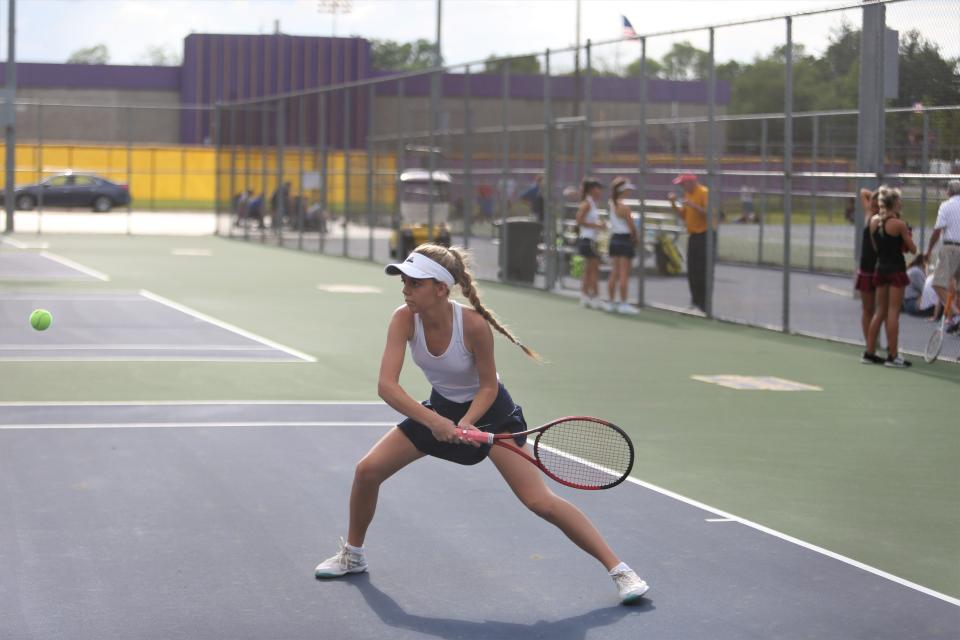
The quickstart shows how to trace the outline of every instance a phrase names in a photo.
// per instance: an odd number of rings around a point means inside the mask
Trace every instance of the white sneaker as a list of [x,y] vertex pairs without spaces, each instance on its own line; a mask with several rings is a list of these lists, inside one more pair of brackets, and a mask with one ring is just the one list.
[[607,312],[612,312],[613,308],[610,302],[604,301],[598,299],[595,308]]
[[592,299],[585,295],[581,294],[580,299],[580,305],[583,307],[588,308],[592,307]]
[[347,549],[344,539],[340,537],[340,550],[336,555],[324,561],[317,566],[315,570],[315,576],[318,578],[330,578],[339,577],[351,573],[361,573],[367,571],[368,567],[364,553],[353,552]]
[[612,574],[611,576],[617,586],[620,599],[623,604],[633,603],[642,597],[649,589],[649,585],[632,570],[627,570]]
[[636,315],[640,312],[634,307],[626,302],[621,302],[616,309],[617,313],[628,315]]

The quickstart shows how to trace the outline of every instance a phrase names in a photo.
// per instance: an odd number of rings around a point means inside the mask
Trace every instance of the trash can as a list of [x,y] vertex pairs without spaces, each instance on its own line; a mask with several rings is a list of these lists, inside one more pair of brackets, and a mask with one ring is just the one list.
[[504,231],[506,280],[533,284],[537,269],[538,247],[542,233],[542,224],[534,218],[524,217],[506,218]]

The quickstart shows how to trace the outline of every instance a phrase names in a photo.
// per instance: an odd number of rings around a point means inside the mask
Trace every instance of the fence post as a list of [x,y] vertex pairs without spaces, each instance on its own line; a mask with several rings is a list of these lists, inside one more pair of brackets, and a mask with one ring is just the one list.
[[[231,152],[230,167],[229,194],[231,205],[233,202],[233,198],[236,193],[236,172],[237,168],[236,163],[237,138],[236,131],[236,108],[231,108],[229,112],[230,124],[229,132],[230,142],[230,154]],[[235,213],[232,208],[228,218],[228,237],[233,237],[233,225],[232,214],[236,213],[239,222],[240,214],[239,208]]]
[[471,84],[470,65],[466,65],[464,76],[464,178],[464,205],[463,209],[464,221],[464,231],[463,235],[464,247],[469,249],[469,242],[472,232],[474,193],[472,170],[472,161],[473,121],[471,107]]
[[298,159],[299,181],[299,192],[296,207],[297,227],[298,235],[297,246],[298,250],[303,250],[304,219],[308,208],[308,202],[305,197],[304,180],[304,151],[306,144],[306,134],[305,130],[306,122],[306,117],[305,96],[300,96],[298,106]]
[[327,128],[325,120],[327,116],[328,92],[324,91],[320,94],[318,106],[318,145],[320,153],[321,197],[321,209],[322,221],[318,221],[319,230],[318,245],[318,252],[322,253],[325,248],[326,233],[329,229],[326,224],[329,213],[329,195],[331,183],[328,170],[328,157]]
[[584,85],[584,111],[585,121],[584,132],[585,138],[583,146],[584,159],[583,162],[583,174],[588,175],[592,170],[592,81],[592,44],[589,38],[586,43],[586,77]]
[[277,100],[276,109],[277,116],[276,127],[277,180],[277,203],[271,219],[271,223],[279,246],[283,245],[282,231],[289,194],[284,186],[285,166],[286,118],[286,105],[282,98]]
[[344,123],[342,141],[343,139],[343,153],[344,171],[343,175],[344,195],[343,222],[343,237],[342,252],[343,256],[349,256],[348,243],[348,227],[350,219],[350,176],[351,172],[350,161],[351,138],[350,133],[351,120],[350,119],[350,89],[344,89],[344,110],[343,115]]
[[557,261],[556,224],[554,213],[552,208],[553,204],[554,174],[552,156],[552,103],[550,73],[550,50],[546,49],[544,57],[544,105],[543,176],[541,180],[541,196],[543,201],[542,218],[542,233],[544,241],[544,289],[548,291],[553,289],[556,281]]
[[[220,160],[221,144],[221,128],[220,123],[222,112],[221,104],[218,101],[214,106],[213,117],[214,122],[212,127],[214,152],[215,156],[214,169],[215,174],[214,187],[215,221],[214,235],[220,235],[221,203],[221,164]],[[128,186],[129,184],[130,160],[132,153],[132,119],[128,107],[128,119],[130,123],[130,147],[128,147]],[[128,215],[131,206],[128,203]],[[230,196],[232,199],[232,192]]]
[[261,110],[261,209],[260,211],[261,221],[258,225],[260,229],[260,238],[262,243],[265,242],[265,237],[266,233],[264,220],[266,215],[269,193],[268,189],[267,162],[268,126],[268,110],[267,103],[262,103]]
[[501,79],[501,171],[499,194],[500,206],[500,221],[498,253],[499,278],[502,282],[507,280],[507,261],[508,255],[506,249],[508,241],[508,234],[506,221],[507,215],[508,196],[507,191],[509,165],[510,145],[508,129],[510,120],[509,115],[510,101],[509,96],[510,68],[509,70],[510,60],[502,60]]
[[[43,145],[43,104],[37,104],[38,114],[38,126],[37,130],[38,144],[37,158],[38,174],[38,182],[42,182],[43,178],[43,165],[42,161]],[[38,219],[37,233],[39,236],[42,232],[43,200],[43,189],[38,189],[38,201],[37,205]]]
[[708,99],[708,138],[707,163],[709,195],[707,209],[705,284],[705,312],[708,318],[713,317],[713,293],[715,250],[717,240],[714,222],[718,216],[718,201],[723,197],[717,188],[717,169],[716,164],[717,154],[715,109],[716,105],[715,29],[709,28],[709,49],[708,58],[709,62]]
[[368,257],[369,261],[374,261],[374,236],[375,216],[373,198],[373,187],[375,176],[374,152],[372,138],[372,133],[374,122],[373,116],[375,93],[375,85],[370,84],[368,90],[366,130],[366,152],[367,160],[366,165],[367,169],[366,192],[368,235]]
[[785,95],[784,144],[784,162],[783,191],[784,195],[783,248],[784,263],[783,267],[782,322],[782,330],[785,334],[790,332],[790,297],[791,251],[792,200],[793,124],[793,56],[792,17],[786,17]]
[[[816,242],[815,238],[816,228],[817,202],[817,193],[818,179],[815,175],[811,178],[810,195],[810,219],[809,260],[808,271],[813,272],[815,268],[815,248]],[[815,173],[818,169],[819,116],[813,116],[812,129],[812,146],[811,171]]]
[[402,229],[402,218],[401,209],[403,184],[402,179],[405,163],[404,115],[404,103],[405,84],[403,79],[398,81],[397,98],[397,125],[396,148],[395,195],[395,207],[392,225],[395,240],[394,251],[396,260],[403,260],[407,256],[401,255],[402,241],[401,233]]
[[763,173],[761,180],[761,191],[758,236],[758,251],[757,264],[761,265],[763,262],[765,219],[767,199],[768,175],[765,173],[769,170],[768,161],[768,120],[765,118],[761,120],[761,170]]
[[[924,108],[922,113],[923,123],[922,135],[923,135],[920,173],[927,174],[929,171],[929,112]],[[927,179],[922,179],[921,184],[920,238],[920,242],[918,247],[921,252],[926,245],[926,220],[927,198]]]
[[646,194],[647,166],[647,130],[646,126],[647,108],[647,84],[646,80],[647,50],[647,38],[643,36],[640,40],[641,45],[639,91],[639,118],[637,151],[638,155],[638,179],[637,192],[639,203],[639,227],[638,232],[639,240],[638,244],[639,258],[638,283],[638,299],[637,304],[642,309],[645,305],[645,274],[646,252],[645,248],[646,236],[645,216],[646,208],[645,204]]

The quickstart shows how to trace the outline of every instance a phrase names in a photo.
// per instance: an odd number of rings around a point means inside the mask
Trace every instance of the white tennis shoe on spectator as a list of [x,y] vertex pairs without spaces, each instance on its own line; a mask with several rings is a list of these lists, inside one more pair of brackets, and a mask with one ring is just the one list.
[[640,599],[649,589],[648,584],[642,579],[632,569],[622,570],[610,574],[618,589],[620,599],[623,604],[630,604]]
[[626,302],[621,302],[616,308],[616,312],[621,314],[630,315],[636,315],[639,313],[638,309]]
[[339,577],[351,573],[361,573],[367,571],[368,567],[365,556],[362,552],[351,551],[347,546],[343,538],[340,538],[340,550],[336,555],[324,561],[317,566],[315,570],[315,576],[318,578],[330,578]]

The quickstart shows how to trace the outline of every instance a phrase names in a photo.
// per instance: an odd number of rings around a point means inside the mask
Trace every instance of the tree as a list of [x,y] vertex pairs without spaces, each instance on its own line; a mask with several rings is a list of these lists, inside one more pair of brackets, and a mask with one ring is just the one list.
[[169,50],[160,45],[149,45],[139,57],[141,63],[152,66],[177,66],[181,64],[182,60],[180,54]]
[[508,64],[510,74],[528,74],[535,75],[540,73],[541,69],[538,57],[534,55],[526,56],[504,60],[495,60],[496,56],[491,54],[485,62],[485,73],[501,73],[505,64]]
[[709,66],[709,52],[698,49],[688,42],[675,43],[669,52],[663,56],[662,61],[664,77],[673,80],[702,80],[708,78]]
[[65,62],[69,64],[107,64],[109,60],[109,53],[106,45],[101,43],[91,47],[79,49],[73,52]]
[[384,71],[403,71],[428,69],[436,65],[436,44],[424,39],[419,39],[412,43],[400,43],[395,41],[374,39],[371,43],[371,49],[372,65],[375,70]]
[[[647,78],[661,77],[663,73],[663,66],[656,60],[651,58],[647,58],[646,63]],[[638,76],[640,72],[641,61],[639,58],[626,67],[626,76]]]

